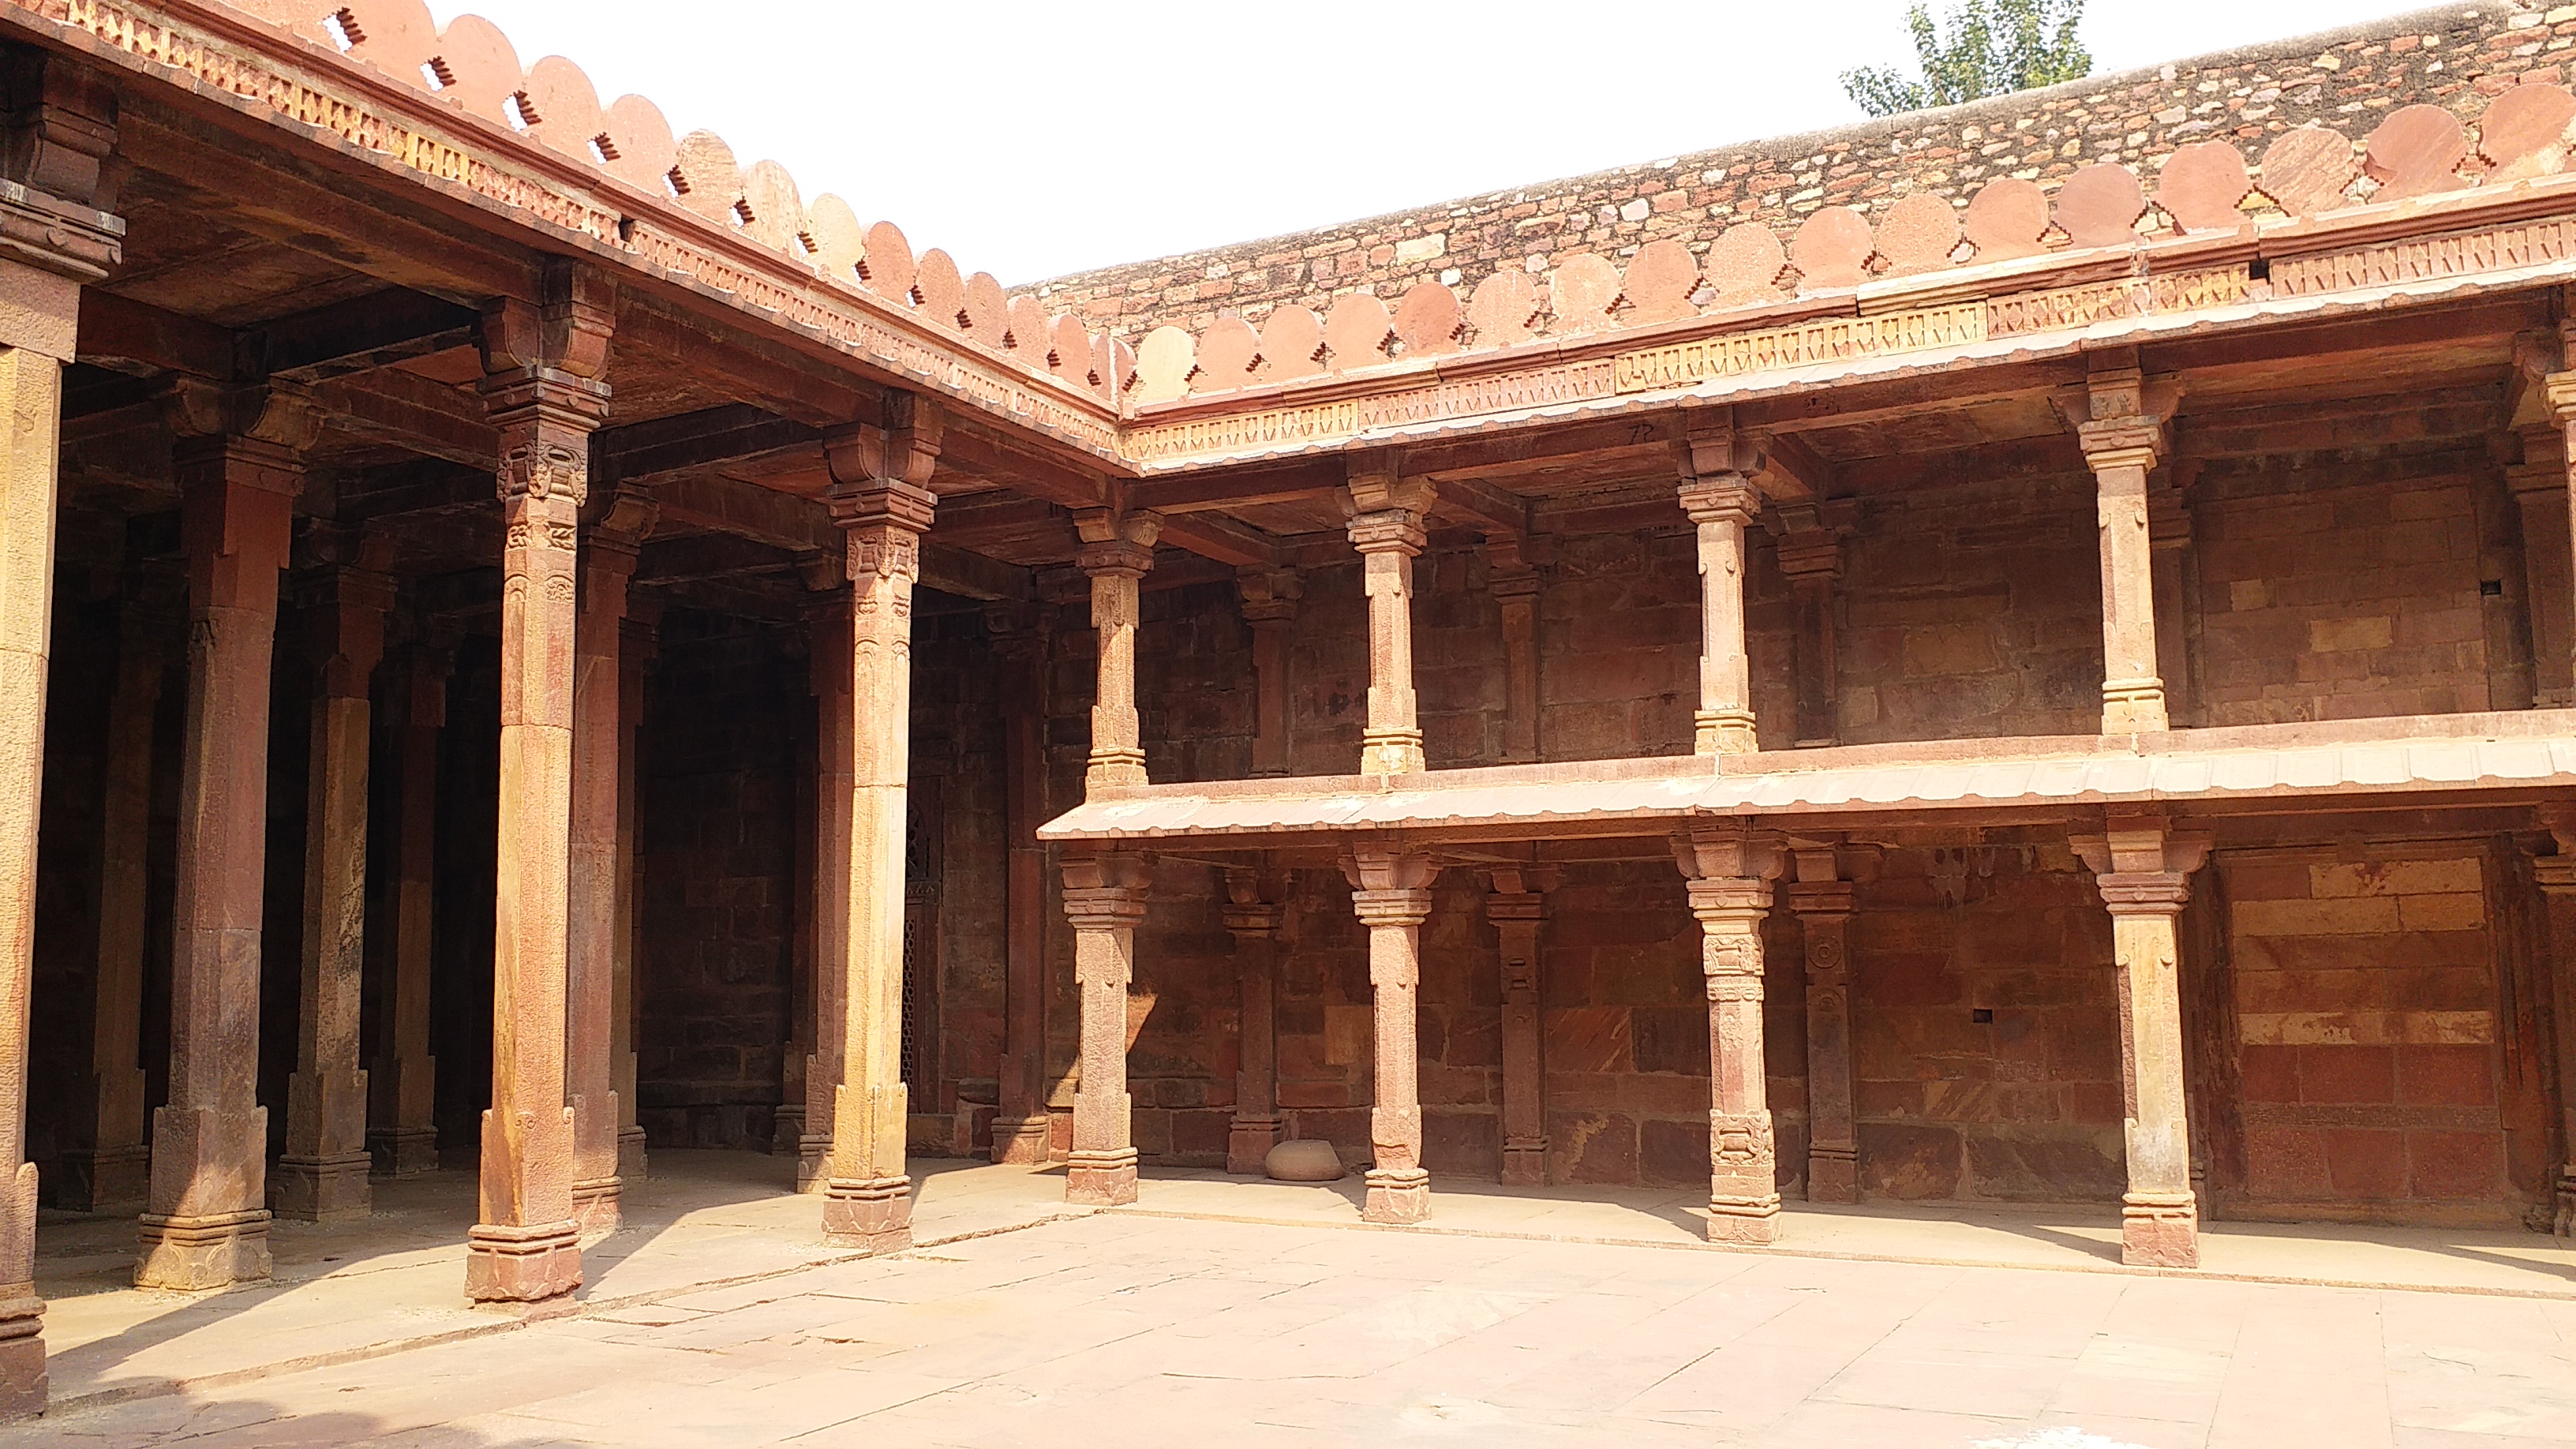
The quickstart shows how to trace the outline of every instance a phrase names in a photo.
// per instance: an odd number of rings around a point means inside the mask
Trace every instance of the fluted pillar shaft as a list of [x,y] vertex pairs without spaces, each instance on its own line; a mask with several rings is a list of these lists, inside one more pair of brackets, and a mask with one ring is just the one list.
[[1685,477],[1679,488],[1680,503],[1697,530],[1698,565],[1702,583],[1703,645],[1700,661],[1700,701],[1694,713],[1694,750],[1700,754],[1742,753],[1757,749],[1744,614],[1746,530],[1759,513],[1760,499],[1747,477],[1739,473],[1727,472]]
[[1428,513],[1435,496],[1427,479],[1401,477],[1388,466],[1354,464],[1342,496],[1350,539],[1362,560],[1362,584],[1369,614],[1369,678],[1359,773],[1366,775],[1416,774],[1427,768],[1414,681],[1412,600],[1414,560],[1425,548]]
[[1357,846],[1343,864],[1353,887],[1354,910],[1369,933],[1369,973],[1373,991],[1374,1097],[1370,1115],[1373,1161],[1365,1176],[1364,1221],[1398,1224],[1419,1223],[1430,1216],[1428,1174],[1422,1165],[1423,1127],[1418,1082],[1419,929],[1428,916],[1438,863],[1426,854],[1373,844]]
[[1777,1240],[1779,1207],[1774,1126],[1767,1101],[1763,1014],[1764,960],[1760,929],[1771,902],[1771,880],[1781,867],[1776,842],[1733,822],[1701,827],[1676,841],[1676,856],[1687,878],[1691,909],[1702,928],[1702,961],[1708,999],[1712,1098],[1710,1121],[1711,1195],[1707,1235],[1711,1241],[1761,1246]]
[[1091,745],[1086,773],[1086,791],[1127,788],[1147,784],[1136,695],[1136,636],[1140,615],[1140,579],[1153,565],[1153,546],[1160,533],[1160,516],[1150,513],[1119,514],[1109,510],[1085,510],[1075,517],[1081,541],[1075,560],[1090,579],[1092,621],[1097,641],[1096,692],[1091,714]]

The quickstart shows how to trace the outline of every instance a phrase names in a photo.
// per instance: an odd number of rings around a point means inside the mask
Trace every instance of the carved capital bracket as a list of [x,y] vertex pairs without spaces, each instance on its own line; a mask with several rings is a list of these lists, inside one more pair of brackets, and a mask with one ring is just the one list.
[[1064,910],[1075,931],[1132,930],[1146,915],[1154,865],[1151,855],[1121,852],[1067,857],[1062,866]]
[[2112,915],[2177,915],[2189,899],[2188,876],[2206,862],[2213,838],[2205,832],[2172,832],[2161,819],[2116,820],[2103,833],[2073,835],[2069,844],[2094,872],[2105,903]]
[[1356,892],[1427,891],[1443,867],[1441,860],[1423,851],[1403,849],[1384,841],[1362,841],[1343,853],[1340,863],[1346,878]]
[[1295,568],[1256,565],[1237,569],[1237,584],[1242,618],[1257,629],[1264,626],[1283,627],[1293,622],[1303,594],[1303,577]]
[[1150,511],[1122,511],[1105,508],[1077,509],[1073,517],[1080,542],[1074,559],[1078,567],[1091,577],[1112,576],[1139,578],[1152,569],[1154,548],[1161,534],[1162,516]]
[[944,414],[936,401],[906,393],[890,394],[881,419],[862,420],[826,431],[822,440],[827,467],[835,486],[901,484],[922,492],[931,489],[944,431]]

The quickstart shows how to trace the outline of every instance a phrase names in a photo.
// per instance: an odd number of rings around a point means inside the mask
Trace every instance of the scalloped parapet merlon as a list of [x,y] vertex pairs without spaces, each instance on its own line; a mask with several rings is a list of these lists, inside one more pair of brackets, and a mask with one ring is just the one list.
[[440,30],[422,0],[221,0],[232,8],[518,135],[522,141],[596,170],[712,227],[724,229],[805,265],[822,278],[904,308],[1002,360],[1118,406],[1133,389],[1132,352],[1120,342],[1084,331],[1078,321],[1014,303],[990,273],[961,276],[955,262],[936,248],[915,257],[902,231],[886,221],[863,227],[847,202],[828,194],[805,204],[793,175],[773,160],[742,167],[721,137],[703,130],[677,137],[652,101],[630,94],[604,106],[583,69],[560,55],[523,67],[506,34],[482,16],[460,15]]
[[[1992,179],[1960,206],[1937,194],[1915,193],[1879,206],[1875,218],[1846,205],[1806,213],[1784,247],[1779,226],[1741,220],[1695,246],[1670,237],[1644,243],[1620,266],[1598,253],[1564,256],[1544,273],[1496,270],[1463,299],[1438,281],[1410,288],[1391,317],[1383,300],[1359,292],[1333,298],[1318,329],[1312,305],[1279,305],[1259,326],[1238,316],[1220,319],[1196,336],[1177,326],[1156,326],[1139,344],[1131,402],[1144,406],[1468,349],[1491,351],[1544,337],[1566,338],[1856,289],[1871,282],[2060,252],[2133,246],[2162,238],[2244,231],[2265,217],[2306,219],[2344,209],[2549,176],[2569,169],[2576,144],[2576,94],[2553,82],[2514,85],[2491,99],[2473,129],[2439,106],[2414,104],[2389,112],[2359,144],[2336,130],[2309,124],[2275,135],[2254,165],[2228,140],[2186,144],[2162,157],[2151,180],[2110,162],[2081,166],[2051,189],[2017,177]],[[1442,324],[1406,330],[1407,310]]]

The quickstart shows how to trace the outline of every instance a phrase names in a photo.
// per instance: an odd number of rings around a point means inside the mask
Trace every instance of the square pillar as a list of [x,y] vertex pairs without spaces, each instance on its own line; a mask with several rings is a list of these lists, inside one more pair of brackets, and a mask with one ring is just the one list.
[[269,1276],[266,1109],[256,1101],[270,688],[280,573],[288,561],[292,503],[302,483],[301,451],[319,430],[300,396],[268,389],[226,394],[189,385],[167,399],[183,498],[182,530],[189,565],[190,661],[178,846],[168,1104],[155,1113],[149,1209],[141,1216],[137,1286],[195,1291]]
[[510,299],[484,314],[484,404],[501,446],[498,488],[503,520],[496,930],[491,1104],[481,1122],[480,1219],[468,1234],[467,1294],[476,1301],[562,1312],[582,1278],[572,1190],[574,1133],[565,1064],[570,923],[570,865],[579,510],[587,497],[589,444],[610,399],[603,372],[614,298],[607,283],[579,270],[552,277],[554,298],[541,308]]
[[1808,1075],[1809,1149],[1806,1179],[1808,1201],[1844,1204],[1858,1203],[1855,1091],[1847,931],[1854,911],[1854,885],[1840,876],[1835,845],[1830,842],[1792,842],[1795,879],[1787,888],[1788,903],[1801,924],[1805,956]]
[[2555,854],[2534,858],[2531,867],[2543,901],[2552,1010],[2562,1164],[2554,1186],[2553,1234],[2562,1239],[2576,1237],[2576,807],[2557,805],[2542,807],[2539,818],[2554,839]]
[[601,519],[588,530],[580,562],[576,605],[572,715],[572,812],[569,843],[566,1072],[574,1123],[573,1203],[575,1220],[584,1232],[610,1232],[621,1222],[620,1099],[616,1090],[619,1019],[631,1014],[631,1003],[622,1003],[616,966],[622,890],[619,829],[624,793],[625,693],[621,681],[628,590],[642,543],[659,515],[648,489],[621,483]]
[[[911,1246],[912,1189],[906,1166],[908,1095],[901,1068],[912,598],[919,571],[919,537],[930,525],[937,498],[928,487],[938,458],[942,418],[935,404],[899,394],[890,401],[884,424],[861,423],[826,434],[825,451],[834,481],[830,497],[834,519],[845,531],[845,567],[851,585],[850,668],[852,719],[842,1007],[841,1073],[831,1116],[832,1140],[824,1188],[823,1231],[827,1243],[879,1253]],[[819,961],[818,978],[835,964]]]
[[381,532],[354,539],[339,530],[317,525],[308,542],[316,553],[335,555],[299,580],[307,662],[314,672],[305,857],[305,901],[296,1069],[289,1081],[285,1145],[268,1192],[272,1208],[281,1217],[309,1221],[364,1219],[372,1209],[367,1143],[368,1078],[360,1063],[372,722],[372,679],[383,652],[384,616],[393,604],[392,536]]
[[2089,418],[2078,423],[2079,442],[2096,480],[2105,667],[2102,731],[2105,735],[2163,732],[2169,728],[2164,685],[2159,666],[2148,480],[2166,448],[2164,419],[2148,405],[2143,377],[2134,365],[2106,365],[2097,359],[2088,381]]
[[1508,1186],[1545,1186],[1549,1140],[1544,1129],[1540,943],[1545,917],[1545,893],[1559,885],[1562,874],[1554,868],[1497,866],[1490,871],[1485,913],[1499,935],[1502,1018],[1501,1184]]
[[630,598],[627,616],[620,622],[618,785],[615,876],[616,897],[612,935],[610,1041],[612,1087],[617,1103],[617,1172],[623,1182],[642,1181],[650,1174],[646,1138],[638,1116],[636,1031],[638,1003],[635,987],[635,938],[638,914],[636,776],[637,744],[644,707],[646,672],[657,651],[660,603],[649,596],[641,601]]
[[11,243],[0,267],[0,521],[0,748],[0,933],[0,1422],[43,1413],[48,1391],[41,1303],[34,1289],[38,1171],[28,1159],[25,1116],[44,719],[49,652],[62,367],[75,356],[79,286],[102,279],[120,260],[124,222],[105,212],[116,205],[115,100],[104,75],[51,61],[31,49],[15,53],[0,80],[5,145],[0,150],[0,221]]
[[1700,699],[1694,714],[1694,751],[1702,755],[1744,753],[1758,750],[1744,619],[1745,533],[1759,512],[1760,500],[1748,474],[1738,471],[1696,471],[1709,460],[1706,447],[1685,447],[1678,496],[1697,533],[1698,566],[1702,584],[1703,649],[1700,661]]
[[397,808],[390,969],[378,1012],[378,1035],[367,1078],[370,1103],[369,1149],[375,1173],[398,1178],[434,1173],[439,1167],[435,1107],[435,1061],[429,1050],[439,761],[447,685],[454,668],[455,646],[449,630],[409,648],[390,692]]
[[1363,844],[1344,859],[1344,870],[1353,887],[1354,909],[1369,932],[1369,968],[1374,1000],[1374,1098],[1371,1114],[1373,1163],[1365,1174],[1364,1221],[1389,1224],[1416,1224],[1430,1217],[1428,1173],[1421,1165],[1423,1130],[1418,1085],[1419,928],[1427,918],[1439,865],[1432,856],[1378,844]]
[[1771,883],[1781,866],[1778,843],[1738,819],[1701,824],[1675,840],[1676,861],[1687,879],[1692,913],[1702,926],[1703,965],[1709,1003],[1712,1100],[1710,1123],[1711,1195],[1707,1235],[1711,1242],[1759,1246],[1777,1241],[1779,1209],[1774,1126],[1767,1102],[1763,1020],[1763,953],[1760,928],[1771,902]]
[[1359,774],[1404,776],[1427,769],[1414,684],[1412,633],[1413,562],[1425,546],[1427,518],[1435,493],[1429,480],[1400,477],[1391,463],[1374,456],[1351,464],[1342,498],[1351,543],[1362,556],[1364,589],[1370,620],[1369,683]]
[[810,1023],[798,1023],[809,1034],[803,1077],[805,1095],[799,1127],[797,1185],[799,1192],[821,1194],[828,1183],[835,1107],[842,1079],[842,1052],[847,1028],[844,1001],[848,967],[851,807],[854,799],[850,600],[846,566],[835,560],[836,588],[809,596],[804,612],[808,635],[809,689],[816,702],[816,762],[811,937],[814,971]]
[[1044,927],[1046,853],[1034,834],[1046,817],[1046,672],[1051,650],[1051,608],[993,603],[986,606],[986,621],[1001,668],[1000,697],[1004,733],[1005,851],[1005,991],[1003,1039],[991,1149],[992,1161],[1036,1166],[1049,1160],[1049,1135],[1044,1068],[1046,985]]
[[1796,706],[1794,744],[1801,748],[1836,744],[1839,728],[1838,646],[1836,586],[1843,569],[1843,543],[1854,531],[1859,513],[1856,499],[1787,507],[1778,511],[1784,528],[1776,549],[1778,566],[1791,585],[1795,600]]
[[1224,924],[1234,938],[1238,988],[1240,1049],[1235,1108],[1230,1126],[1226,1171],[1236,1174],[1262,1175],[1268,1153],[1285,1138],[1285,1124],[1276,1102],[1275,995],[1280,934],[1285,912],[1280,902],[1285,882],[1254,868],[1228,868],[1225,873],[1229,902],[1223,913]]
[[2191,1181],[2175,922],[2188,900],[2188,876],[2207,858],[2209,836],[2171,833],[2160,819],[2113,820],[2105,834],[2074,837],[2071,845],[2094,871],[2113,922],[2122,1028],[2122,1078],[2129,1187],[2123,1205],[2123,1261],[2134,1266],[2194,1267],[2198,1264],[2197,1207]]
[[[2536,705],[2543,707],[2576,707],[2576,531],[2571,531],[2570,455],[2564,426],[2522,434],[2522,462],[2505,469],[2506,481],[2520,512]],[[2576,374],[2552,374],[2552,413],[2565,414],[2553,400],[2569,390],[2560,380],[2576,385]]]
[[1080,1005],[1081,1059],[1071,1123],[1073,1136],[1065,1193],[1068,1204],[1113,1207],[1137,1200],[1137,1158],[1130,1131],[1132,1101],[1126,1087],[1129,988],[1133,977],[1133,931],[1144,917],[1152,872],[1152,860],[1139,854],[1104,853],[1068,856],[1063,865],[1063,903],[1074,937],[1074,965]]
[[1500,756],[1501,763],[1536,763],[1539,759],[1539,653],[1537,635],[1537,607],[1542,585],[1539,568],[1530,557],[1530,541],[1515,535],[1495,535],[1485,539],[1489,570],[1489,589],[1500,610],[1505,669],[1503,740]]
[[1251,634],[1256,696],[1256,730],[1251,749],[1250,775],[1257,777],[1286,776],[1290,771],[1288,664],[1293,626],[1303,586],[1301,576],[1291,568],[1246,567],[1237,571],[1241,614]]
[[91,1081],[78,1098],[77,1144],[62,1154],[66,1180],[52,1185],[57,1200],[77,1210],[101,1212],[140,1208],[148,1199],[149,1157],[144,1134],[147,1094],[139,1047],[146,945],[144,929],[154,725],[167,662],[157,636],[176,632],[153,606],[129,598],[119,620],[117,673],[109,704],[101,827],[100,895],[92,1005]]
[[1096,697],[1091,712],[1091,746],[1085,779],[1087,793],[1136,787],[1147,783],[1136,698],[1135,637],[1139,621],[1141,576],[1153,567],[1153,547],[1160,530],[1160,516],[1149,512],[1126,514],[1106,509],[1078,510],[1075,520],[1081,541],[1075,560],[1090,580],[1092,621],[1097,637]]

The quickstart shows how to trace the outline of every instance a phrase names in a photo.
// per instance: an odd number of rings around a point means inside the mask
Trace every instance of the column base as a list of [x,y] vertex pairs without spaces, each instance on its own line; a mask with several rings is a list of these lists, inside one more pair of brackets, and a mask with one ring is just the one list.
[[569,1220],[525,1227],[481,1223],[469,1229],[466,1293],[476,1303],[510,1305],[559,1303],[561,1311],[571,1312],[570,1296],[582,1283],[578,1225]]
[[800,1150],[806,1113],[803,1104],[783,1105],[774,1110],[772,1135],[769,1148],[770,1154],[779,1156],[796,1155]]
[[1759,1197],[1712,1197],[1706,1235],[1709,1242],[1742,1246],[1768,1246],[1779,1240],[1780,1197],[1774,1193]]
[[2191,1194],[2154,1194],[2132,1193],[2124,1196],[2122,1232],[2122,1259],[2125,1265],[2179,1268],[2196,1268],[2199,1262],[2196,1201]]
[[32,1287],[22,1285],[8,1301],[0,1302],[0,1424],[38,1417],[47,1409],[49,1389],[45,1345],[41,1333],[42,1304],[33,1296]]
[[819,1135],[808,1133],[800,1137],[797,1176],[797,1191],[801,1194],[822,1194],[830,1181],[829,1164],[833,1139],[828,1135]]
[[1810,1154],[1806,1195],[1809,1202],[1841,1204],[1857,1204],[1859,1200],[1855,1155],[1847,1151],[1841,1152],[1816,1151]]
[[646,1133],[640,1125],[620,1126],[618,1134],[618,1168],[620,1179],[640,1181],[649,1178],[649,1168]]
[[1703,755],[1718,754],[1752,753],[1758,750],[1755,715],[1749,710],[1700,710],[1694,712],[1694,753]]
[[1074,1149],[1069,1156],[1065,1200],[1070,1204],[1105,1207],[1129,1204],[1137,1201],[1137,1154],[1132,1147],[1110,1150]]
[[1549,1141],[1542,1138],[1507,1140],[1503,1146],[1499,1182],[1505,1186],[1545,1186],[1547,1181],[1546,1154]]
[[370,1130],[367,1140],[373,1173],[391,1178],[408,1178],[436,1172],[439,1168],[437,1131],[434,1127],[423,1125]]
[[269,1180],[269,1204],[275,1216],[291,1220],[320,1222],[364,1219],[372,1213],[372,1190],[369,1178],[374,1159],[364,1152],[322,1157],[282,1156]]
[[267,1236],[272,1215],[264,1209],[231,1213],[177,1216],[146,1213],[139,1218],[140,1257],[133,1272],[136,1287],[197,1292],[271,1277],[271,1259]]
[[1267,1154],[1285,1138],[1285,1119],[1275,1116],[1239,1116],[1232,1119],[1228,1144],[1226,1171],[1231,1174],[1263,1175]]
[[829,1246],[860,1249],[873,1254],[901,1251],[912,1247],[912,1209],[911,1184],[907,1175],[871,1180],[827,1178],[823,1211],[823,1237]]
[[993,1128],[991,1158],[992,1162],[1025,1165],[1043,1165],[1050,1160],[1050,1121],[1045,1115],[1019,1119],[997,1119]]
[[572,1186],[573,1218],[579,1232],[583,1234],[613,1232],[622,1222],[622,1179],[616,1175],[603,1178],[575,1181]]
[[1364,1222],[1401,1225],[1417,1224],[1428,1219],[1431,1207],[1427,1171],[1420,1168],[1388,1169],[1372,1168],[1364,1174],[1366,1193],[1362,1214]]
[[117,1212],[138,1209],[149,1201],[149,1149],[141,1144],[76,1150],[65,1152],[53,1184],[56,1203],[69,1211]]

